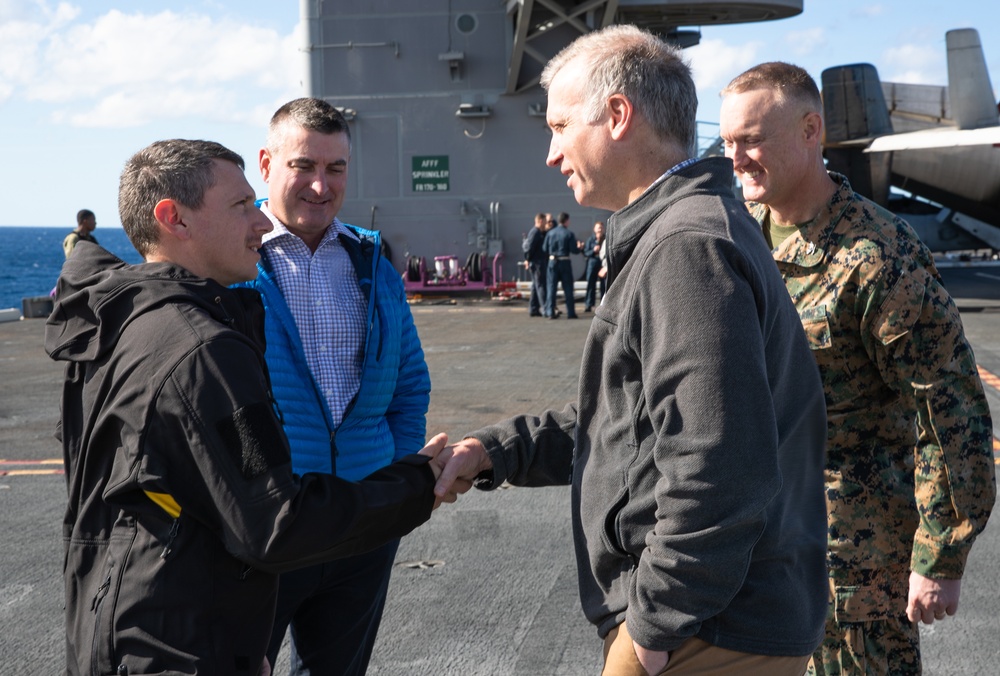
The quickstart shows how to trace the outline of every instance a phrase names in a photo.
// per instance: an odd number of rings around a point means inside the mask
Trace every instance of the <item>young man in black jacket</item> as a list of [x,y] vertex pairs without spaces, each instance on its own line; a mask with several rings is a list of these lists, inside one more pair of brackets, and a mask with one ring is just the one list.
[[122,174],[119,197],[122,224],[146,263],[129,266],[96,245],[83,242],[64,267],[59,281],[56,307],[46,326],[46,350],[52,358],[67,362],[60,426],[69,496],[64,522],[67,674],[267,674],[271,670],[264,657],[272,624],[279,572],[302,565],[360,553],[405,534],[428,519],[436,501],[432,492],[436,471],[428,462],[446,441],[439,436],[419,454],[410,455],[356,483],[324,474],[293,475],[288,446],[272,398],[264,358],[262,306],[257,292],[226,287],[257,275],[258,248],[271,223],[256,207],[240,156],[213,142],[176,140],[157,142],[131,157]]

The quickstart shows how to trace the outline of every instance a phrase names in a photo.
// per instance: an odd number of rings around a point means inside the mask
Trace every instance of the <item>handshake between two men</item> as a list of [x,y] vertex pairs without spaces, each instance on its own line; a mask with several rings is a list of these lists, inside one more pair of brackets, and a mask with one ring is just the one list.
[[459,495],[466,493],[473,485],[474,480],[483,472],[492,468],[492,463],[482,443],[474,438],[467,438],[456,444],[447,445],[448,437],[444,432],[434,436],[419,453],[432,458],[429,464],[436,478],[434,510],[444,503],[455,503]]

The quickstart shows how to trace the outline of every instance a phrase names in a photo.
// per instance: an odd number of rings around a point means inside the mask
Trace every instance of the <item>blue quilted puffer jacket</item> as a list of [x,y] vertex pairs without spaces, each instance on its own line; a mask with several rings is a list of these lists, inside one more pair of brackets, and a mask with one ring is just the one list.
[[360,287],[368,302],[368,320],[360,389],[348,407],[340,426],[334,429],[329,411],[307,366],[297,328],[264,255],[258,266],[258,278],[243,285],[260,291],[265,308],[266,359],[277,404],[291,448],[294,471],[300,475],[310,472],[332,473],[349,480],[357,480],[403,456],[420,450],[425,443],[426,417],[430,392],[429,374],[400,276],[380,254],[380,233],[346,225],[362,240],[357,242],[347,237],[339,238],[355,266]]

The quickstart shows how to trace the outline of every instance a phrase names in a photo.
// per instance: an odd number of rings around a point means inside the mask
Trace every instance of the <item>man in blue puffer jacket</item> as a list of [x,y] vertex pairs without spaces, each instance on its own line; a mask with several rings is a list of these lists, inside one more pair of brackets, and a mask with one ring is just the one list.
[[[380,254],[379,233],[345,225],[336,217],[344,198],[351,147],[349,126],[343,116],[325,101],[303,97],[283,105],[271,118],[266,147],[260,151],[260,167],[270,197],[259,206],[275,227],[264,239],[258,278],[247,285],[261,292],[266,312],[266,359],[297,473],[326,472],[354,481],[424,446],[430,387],[429,375],[400,276]],[[378,629],[398,540],[371,553],[282,575],[275,624],[267,655],[273,665],[288,625],[292,633],[292,673],[333,674],[364,674]]]

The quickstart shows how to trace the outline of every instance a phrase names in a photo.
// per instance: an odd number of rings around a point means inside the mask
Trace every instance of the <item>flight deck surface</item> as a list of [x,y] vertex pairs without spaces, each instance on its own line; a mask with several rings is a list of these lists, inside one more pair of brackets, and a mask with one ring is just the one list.
[[[577,597],[576,568],[572,552],[568,487],[506,488],[487,493],[472,491],[455,504],[442,506],[430,521],[402,541],[380,632],[369,675],[490,675],[545,676],[599,674],[602,643],[582,615]],[[61,522],[66,493],[59,446],[51,435],[57,419],[62,366],[47,359],[42,348],[44,320],[0,323],[0,362],[4,376],[0,400],[0,503],[4,537],[0,553],[0,675],[59,674],[64,660]],[[580,356],[592,315],[582,313],[579,320],[529,318],[526,302],[438,298],[412,304],[412,308],[431,373],[432,392],[427,435],[444,431],[457,438],[478,427],[511,415],[560,407],[575,399]],[[922,629],[925,672],[928,676],[995,673],[1000,655],[1000,618],[995,611],[996,580],[1000,578],[1000,528],[995,517],[973,549],[964,581],[961,607],[957,616]],[[999,267],[959,266],[941,269],[958,303],[985,382],[997,436],[1000,432],[1000,271]],[[288,651],[282,650],[276,674],[284,674]]]

